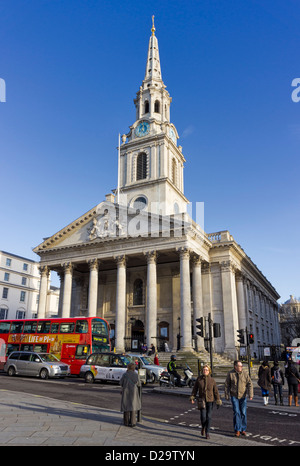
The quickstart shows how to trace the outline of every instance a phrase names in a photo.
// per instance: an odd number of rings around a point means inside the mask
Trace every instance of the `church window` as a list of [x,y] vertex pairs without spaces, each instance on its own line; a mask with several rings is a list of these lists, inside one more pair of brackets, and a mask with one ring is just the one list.
[[146,100],[144,106],[144,113],[149,113],[149,102],[150,101]]
[[143,305],[143,281],[140,279],[136,279],[134,283],[133,296],[133,305]]
[[138,180],[145,179],[147,176],[147,157],[146,153],[140,153],[137,158],[136,175],[136,179]]
[[154,112],[156,113],[160,113],[160,103],[157,99],[155,102],[154,108]]
[[176,184],[176,180],[177,168],[176,162],[174,158],[172,160],[172,167],[171,180],[173,184]]

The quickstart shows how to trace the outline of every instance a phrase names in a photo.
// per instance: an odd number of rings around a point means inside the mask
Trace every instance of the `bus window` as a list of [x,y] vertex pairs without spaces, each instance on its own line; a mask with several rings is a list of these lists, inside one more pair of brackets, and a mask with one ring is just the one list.
[[52,322],[51,329],[50,333],[54,334],[58,333],[59,325],[59,323],[57,322]]
[[1,322],[0,325],[0,333],[6,334],[9,333],[10,326],[11,322],[9,321],[7,322]]
[[18,351],[19,350],[19,346],[21,345],[18,344],[9,344],[8,343],[7,348],[6,354],[7,356],[14,351]]
[[36,332],[37,324],[37,322],[35,321],[29,321],[24,323],[24,329],[23,333],[29,334],[34,333]]
[[94,319],[92,322],[92,334],[101,335],[108,335],[107,327],[104,321],[99,321],[101,320]]
[[10,328],[10,333],[22,333],[23,327],[24,322],[22,321],[15,321],[17,322],[12,322],[11,329]]
[[78,359],[86,359],[88,356],[90,352],[90,345],[77,345],[75,354],[75,358]]
[[21,344],[21,348],[20,346],[21,351],[33,351],[33,345],[31,344]]
[[51,322],[49,321],[39,321],[37,327],[37,333],[49,333],[50,329]]
[[60,333],[73,333],[74,331],[75,326],[74,322],[70,323],[61,323],[60,328]]
[[34,347],[34,351],[40,353],[47,352],[47,344],[41,344],[37,345],[37,343]]
[[78,320],[76,323],[75,333],[88,333],[88,321],[84,320]]

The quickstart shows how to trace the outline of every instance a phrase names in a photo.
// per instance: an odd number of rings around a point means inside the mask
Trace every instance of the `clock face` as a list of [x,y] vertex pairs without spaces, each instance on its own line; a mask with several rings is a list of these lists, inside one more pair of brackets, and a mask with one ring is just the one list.
[[135,132],[136,136],[139,137],[145,136],[145,135],[149,133],[150,127],[149,123],[147,121],[143,121],[136,127]]
[[174,143],[175,145],[176,143],[176,136],[174,130],[171,128],[170,127],[169,134],[169,135],[171,139]]

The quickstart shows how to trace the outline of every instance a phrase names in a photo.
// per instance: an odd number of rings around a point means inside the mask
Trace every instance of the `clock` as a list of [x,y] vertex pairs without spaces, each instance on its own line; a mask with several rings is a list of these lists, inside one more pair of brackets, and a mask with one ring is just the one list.
[[136,136],[139,137],[145,136],[145,135],[149,133],[150,127],[149,123],[147,121],[143,121],[136,127],[135,132]]
[[169,136],[173,142],[175,145],[176,143],[176,136],[174,131],[173,128],[170,128],[169,131]]

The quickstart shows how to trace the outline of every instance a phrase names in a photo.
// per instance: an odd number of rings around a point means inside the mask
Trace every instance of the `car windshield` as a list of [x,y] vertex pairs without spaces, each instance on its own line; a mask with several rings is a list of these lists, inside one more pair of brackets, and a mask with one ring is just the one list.
[[141,359],[145,365],[153,365],[153,363],[151,359],[143,356],[142,358],[141,356]]
[[39,353],[40,358],[45,362],[59,362],[59,359],[54,356],[54,355],[47,353]]

